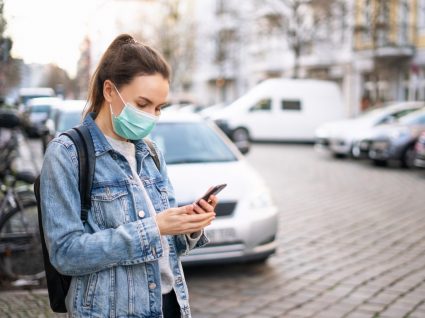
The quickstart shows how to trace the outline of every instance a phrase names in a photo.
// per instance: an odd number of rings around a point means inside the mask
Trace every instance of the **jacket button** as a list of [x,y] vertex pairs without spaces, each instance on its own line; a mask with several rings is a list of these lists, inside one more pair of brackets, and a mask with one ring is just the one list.
[[145,217],[145,212],[142,210],[141,209],[138,213],[138,216],[141,218]]
[[156,288],[156,284],[154,283],[150,283],[149,285],[149,289],[155,289]]

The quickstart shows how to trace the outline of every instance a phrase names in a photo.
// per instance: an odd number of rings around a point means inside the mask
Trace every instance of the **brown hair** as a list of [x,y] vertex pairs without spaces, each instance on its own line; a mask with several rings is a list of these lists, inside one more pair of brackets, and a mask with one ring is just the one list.
[[128,84],[132,81],[135,76],[144,75],[152,75],[158,73],[162,75],[164,79],[169,80],[171,75],[171,71],[169,66],[160,53],[151,47],[142,43],[137,42],[133,37],[127,34],[121,34],[114,39],[103,55],[91,79],[89,88],[88,99],[88,109],[84,111],[84,117],[91,112],[98,113],[104,101],[103,90],[103,85],[105,80],[110,80],[115,84],[118,89],[123,85]]

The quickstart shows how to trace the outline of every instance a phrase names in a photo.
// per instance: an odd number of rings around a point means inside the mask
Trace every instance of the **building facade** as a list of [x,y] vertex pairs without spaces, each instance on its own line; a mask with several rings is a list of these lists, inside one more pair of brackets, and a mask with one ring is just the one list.
[[322,79],[336,81],[342,89],[347,115],[354,116],[372,105],[390,101],[425,100],[425,0],[348,0],[314,1],[312,5],[307,6],[296,0],[292,1],[296,6],[286,8],[281,0],[260,2],[250,1],[239,2],[232,0],[206,0],[199,3],[196,11],[198,26],[197,41],[197,63],[192,90],[198,99],[207,104],[232,101],[262,80],[272,77],[293,77]]
[[355,9],[354,48],[356,55],[356,61],[361,66],[361,78],[362,94],[376,101],[407,100],[425,100],[425,1],[421,0],[357,0]]

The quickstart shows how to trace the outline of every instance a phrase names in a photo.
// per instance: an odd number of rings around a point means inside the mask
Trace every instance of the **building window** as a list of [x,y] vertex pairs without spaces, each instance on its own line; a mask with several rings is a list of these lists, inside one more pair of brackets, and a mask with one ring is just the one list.
[[400,29],[399,38],[399,43],[402,44],[406,44],[410,41],[408,41],[409,36],[408,32],[409,16],[409,6],[408,1],[404,0],[403,0],[401,1],[400,2],[400,17],[399,15],[400,26],[399,31]]
[[271,99],[262,99],[253,106],[251,107],[250,111],[271,111],[271,106],[272,102]]
[[380,47],[388,45],[388,34],[389,28],[388,24],[390,20],[389,11],[389,3],[386,1],[384,1],[379,3],[379,12],[377,17],[377,21],[375,21],[375,26],[377,34],[377,39],[376,37],[377,42],[377,46]]
[[418,15],[418,27],[419,33],[424,35],[425,33],[425,0],[418,0],[418,11],[417,9]]
[[363,27],[364,25],[363,40],[364,42],[369,41],[371,38],[371,31],[372,11],[372,0],[366,0],[364,5],[363,16]]
[[300,100],[282,100],[281,103],[281,109],[283,110],[300,111],[301,109],[301,104]]

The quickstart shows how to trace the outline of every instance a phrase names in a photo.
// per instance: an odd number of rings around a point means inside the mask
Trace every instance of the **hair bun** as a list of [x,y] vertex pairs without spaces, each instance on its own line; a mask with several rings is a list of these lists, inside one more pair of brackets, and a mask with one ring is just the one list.
[[122,34],[118,36],[117,36],[113,42],[112,41],[111,46],[116,47],[114,46],[119,46],[125,44],[136,44],[137,42],[131,35],[127,34]]

